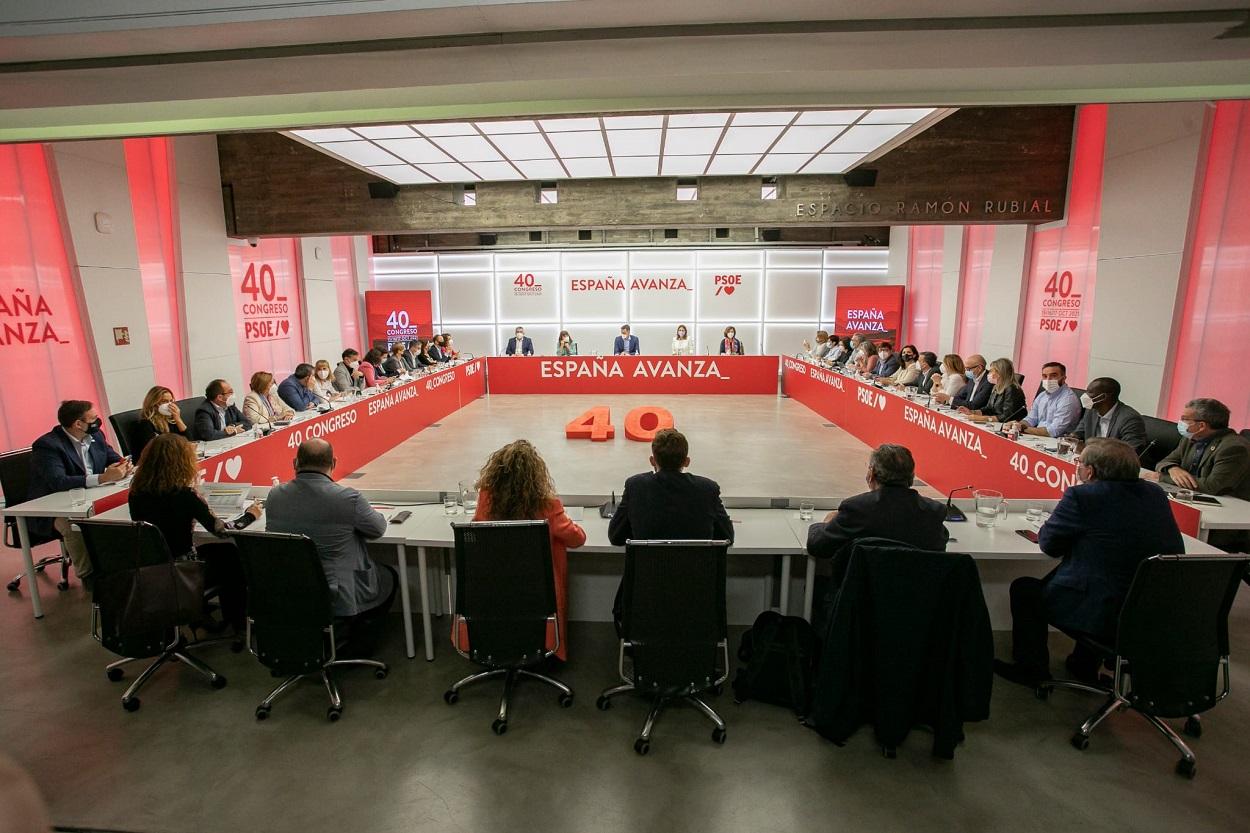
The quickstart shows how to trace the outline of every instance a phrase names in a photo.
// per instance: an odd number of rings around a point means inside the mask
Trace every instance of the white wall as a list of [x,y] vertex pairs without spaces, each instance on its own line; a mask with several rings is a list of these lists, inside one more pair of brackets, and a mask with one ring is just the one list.
[[[148,389],[155,383],[123,146],[120,140],[56,143],[51,147],[67,230],[67,256],[81,283],[88,326],[94,340],[103,386],[101,407],[107,412],[137,408]],[[129,327],[130,344],[119,346],[114,344],[113,327]],[[111,231],[97,231],[96,215],[108,215]]]
[[1123,386],[1122,399],[1146,414],[1158,414],[1167,365],[1168,335],[1172,327],[1207,104],[1190,102],[1175,104],[1116,104],[1109,107],[1104,164],[1100,230],[1089,376],[1114,376]]
[[955,335],[962,270],[964,226],[949,226],[944,229],[943,252],[943,260],[940,291],[941,295],[937,346],[917,347],[921,350],[931,350],[940,357],[954,351]]
[[206,384],[216,378],[226,378],[237,388],[244,389],[234,309],[234,295],[229,263],[216,140],[214,136],[189,136],[174,138],[174,154],[177,182],[177,226],[179,266],[181,271],[190,389],[191,395],[201,395]]
[[[984,321],[979,351],[989,362],[1000,356],[1014,357],[1018,354],[1017,345],[1026,271],[1029,255],[1029,227],[1022,225],[1003,225],[996,228],[994,246],[987,283]],[[1027,369],[1017,372],[1029,373]]]
[[334,279],[329,237],[307,237],[298,239],[298,247],[303,286],[305,329],[307,343],[305,356],[311,361],[325,358],[333,365],[337,363],[343,347],[340,323],[339,304]]

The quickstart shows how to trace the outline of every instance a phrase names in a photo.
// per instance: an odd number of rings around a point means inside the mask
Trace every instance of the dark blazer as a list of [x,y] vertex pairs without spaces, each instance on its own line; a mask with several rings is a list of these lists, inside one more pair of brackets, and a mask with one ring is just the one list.
[[897,353],[893,352],[883,361],[879,361],[877,365],[873,370],[873,375],[879,377],[888,377],[894,375],[899,369],[901,365],[901,361]]
[[1001,395],[993,392],[993,387],[990,388],[991,392],[985,408],[981,409],[983,415],[994,416],[1001,422],[1021,419],[1028,414],[1023,391],[1018,385],[1012,384],[1005,389]]
[[634,335],[630,335],[627,340],[623,337],[618,335],[614,341],[614,347],[613,351],[614,355],[619,355],[623,354],[636,355],[640,352],[640,345],[638,337]]
[[613,545],[620,546],[628,539],[668,539],[733,540],[734,532],[730,519],[721,501],[718,483],[710,479],[692,474],[662,470],[658,472],[637,474],[628,479],[609,525],[608,536]]
[[[1211,438],[1195,474],[1201,492],[1216,495],[1226,494],[1243,499],[1250,499],[1250,444],[1231,429],[1225,429]],[[1188,465],[1192,456],[1194,441],[1188,438],[1181,440],[1180,444],[1158,464],[1157,469],[1161,474],[1161,482],[1173,483],[1167,472],[1171,467]]]
[[993,387],[989,382],[988,373],[983,372],[979,379],[969,380],[961,391],[952,398],[952,407],[966,407],[974,411],[984,411],[987,406]]
[[515,336],[509,339],[505,351],[505,355],[515,355],[519,353],[524,356],[531,356],[535,353],[531,337],[524,337],[518,346],[518,342]]
[[406,350],[401,356],[404,367],[406,370],[411,371],[416,370],[419,366],[416,353],[412,351]]
[[[76,446],[64,430],[58,426],[34,441],[31,451],[31,477],[27,498],[32,499],[76,488],[83,488],[86,484],[86,473]],[[88,451],[94,474],[99,475],[109,466],[122,458],[109,444],[101,432],[91,436],[91,444]],[[46,538],[56,537],[52,518],[30,518],[28,524],[31,535]]]
[[935,376],[940,378],[940,368],[930,368],[930,370],[922,374],[914,385],[910,385],[907,387],[916,387],[921,394],[930,394]]
[[197,409],[194,416],[193,433],[196,439],[205,441],[221,439],[227,436],[224,431],[225,426],[240,424],[244,426],[244,430],[251,429],[251,424],[233,404],[225,410],[225,424],[223,425],[212,402],[206,400]]
[[720,341],[720,346],[719,350],[720,354],[744,355],[743,346],[741,340],[736,338],[732,339],[731,343],[727,345],[727,340],[723,338]]
[[428,356],[437,363],[447,361],[447,356],[434,342],[430,342],[428,348]]
[[1183,541],[1163,490],[1149,481],[1101,481],[1069,487],[1039,532],[1039,546],[1044,553],[1063,561],[1044,581],[1043,594],[1049,621],[1061,629],[1114,639],[1120,610],[1139,563],[1152,555],[1184,553]]
[[[130,440],[133,462],[138,463],[143,451],[151,441],[160,435],[154,423],[146,419],[140,419],[134,426],[131,432]],[[178,434],[189,440],[192,440],[190,424],[184,431],[179,431],[171,422],[169,432]]]
[[292,374],[282,381],[278,387],[278,395],[281,401],[297,412],[316,408],[322,400],[304,385]]
[[[1126,442],[1139,452],[1148,444],[1145,423],[1140,413],[1127,404],[1120,401],[1112,412],[1108,436]],[[1099,416],[1096,409],[1090,408],[1085,410],[1074,432],[1082,440],[1098,437]]]
[[949,534],[944,525],[946,509],[942,503],[922,496],[912,488],[897,486],[883,486],[874,491],[865,492],[842,501],[834,518],[827,524],[820,522],[810,525],[806,551],[813,557],[832,559],[832,580],[834,585],[841,585],[850,553],[850,544],[859,539],[872,537],[890,539],[924,550],[944,550]]

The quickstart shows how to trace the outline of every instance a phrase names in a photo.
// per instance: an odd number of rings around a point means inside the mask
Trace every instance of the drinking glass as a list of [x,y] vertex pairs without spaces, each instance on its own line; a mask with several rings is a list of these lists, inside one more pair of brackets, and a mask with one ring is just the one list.
[[1194,492],[1189,489],[1181,488],[1176,491],[1175,495],[1176,501],[1187,503],[1192,503],[1194,499]]
[[1001,492],[990,490],[976,490],[974,494],[976,509],[976,526],[983,528],[992,528],[996,526],[1000,519],[1005,519],[1007,512],[1007,504]]
[[478,491],[472,481],[460,481],[459,486],[460,496],[464,511],[467,516],[471,516],[475,514],[478,500]]
[[1042,520],[1043,508],[1042,504],[1034,502],[1029,502],[1026,508],[1026,517],[1029,523],[1036,528],[1040,527]]
[[85,488],[74,488],[70,490],[69,489],[71,505],[75,508],[80,508],[86,505],[87,501]]
[[459,506],[457,496],[453,493],[449,493],[444,496],[443,502],[445,514],[449,516],[453,516],[459,514]]
[[808,501],[802,501],[799,505],[799,519],[807,521],[812,520],[814,512],[814,502]]

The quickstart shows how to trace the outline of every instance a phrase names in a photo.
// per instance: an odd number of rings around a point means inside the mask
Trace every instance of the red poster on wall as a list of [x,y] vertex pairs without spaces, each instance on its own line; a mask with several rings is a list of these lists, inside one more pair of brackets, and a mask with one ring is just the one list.
[[292,372],[297,364],[306,360],[306,347],[303,329],[301,291],[295,239],[291,238],[262,239],[256,247],[232,247],[230,254],[241,360],[245,379],[257,371],[268,371],[282,378]]
[[902,285],[871,285],[867,286],[838,286],[836,296],[835,336],[849,336],[855,333],[876,334],[881,337],[889,336],[901,341],[902,334],[902,316],[906,287]]
[[388,346],[392,343],[432,337],[433,332],[432,313],[432,292],[428,290],[392,290],[388,291],[369,291],[365,293],[367,328],[369,347],[379,342],[385,342]]

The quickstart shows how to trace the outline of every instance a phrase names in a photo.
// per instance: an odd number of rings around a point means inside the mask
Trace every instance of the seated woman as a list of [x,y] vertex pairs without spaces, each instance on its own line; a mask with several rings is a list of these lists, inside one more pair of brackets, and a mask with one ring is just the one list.
[[447,361],[454,361],[458,359],[460,354],[458,350],[454,347],[452,336],[448,333],[441,334],[443,342],[441,349]]
[[189,428],[181,416],[181,412],[170,389],[162,386],[154,386],[146,394],[141,407],[140,420],[134,427],[129,438],[132,449],[132,460],[138,460],[147,444],[162,434],[172,433],[191,439]]
[[559,335],[556,351],[556,356],[570,356],[575,355],[573,349],[571,336],[567,330],[562,330]]
[[366,387],[375,387],[385,379],[385,375],[381,369],[383,358],[382,350],[373,348],[367,352],[362,361],[359,368],[364,375]]
[[942,403],[947,402],[962,390],[967,381],[966,374],[966,368],[961,357],[956,354],[948,354],[943,357],[941,369],[941,381],[934,380],[932,393],[935,400]]
[[908,344],[904,346],[900,352],[900,368],[885,380],[888,384],[900,387],[907,386],[915,386],[919,380],[921,369],[918,362],[918,352],[916,346]]
[[427,340],[421,340],[419,343],[417,358],[418,365],[422,368],[427,368],[431,367],[437,363],[435,359],[431,356],[429,350],[432,343]]
[[332,401],[339,398],[343,395],[336,390],[333,384],[331,364],[326,360],[318,360],[315,364],[314,381],[312,390],[324,399]]
[[[193,524],[198,521],[212,536],[225,538],[226,525],[215,516],[195,488],[198,475],[198,465],[194,445],[179,435],[167,433],[154,438],[145,448],[129,490],[128,501],[132,520],[154,524],[160,531],[175,558],[193,552],[206,562],[206,586],[218,587],[222,612],[226,622],[240,635],[245,632],[246,590],[245,580],[235,545],[230,542],[204,544],[193,548]],[[262,510],[259,502],[253,502],[245,512],[259,519]]]
[[[566,661],[568,644],[566,632],[568,604],[566,548],[578,548],[586,542],[585,531],[568,517],[559,498],[545,462],[531,443],[522,438],[504,446],[492,454],[480,472],[477,484],[479,498],[474,520],[548,520],[549,526],[559,630],[559,649],[555,656]],[[467,631],[462,629],[451,637],[461,651],[468,651]],[[555,646],[555,631],[549,627],[546,643],[549,649]]]
[[835,339],[838,343],[828,356],[828,360],[834,364],[841,365],[845,365],[850,359],[853,353],[852,341],[848,338],[844,337],[840,339]]
[[397,377],[402,375],[405,371],[405,365],[403,361],[403,356],[404,348],[402,344],[398,343],[392,345],[386,357],[383,361],[382,368],[385,375],[389,377]]
[[271,372],[257,371],[252,376],[249,383],[250,392],[246,395],[243,405],[243,416],[255,426],[270,428],[278,421],[292,419],[295,415],[293,410],[277,396],[277,385]]
[[861,375],[871,375],[879,362],[878,350],[875,342],[869,338],[864,338],[856,350],[856,357],[854,361],[854,369]]
[[719,353],[733,355],[743,355],[744,353],[742,341],[736,338],[736,330],[732,325],[725,328],[723,332],[723,338],[720,344]]
[[999,358],[990,363],[987,372],[989,381],[993,388],[986,408],[974,411],[962,406],[958,409],[960,413],[969,414],[973,422],[1005,422],[1020,418],[1027,413],[1024,392],[1016,382],[1016,376],[1013,363],[1008,358]]
[[830,338],[828,331],[818,330],[815,336],[815,345],[804,338],[802,345],[804,354],[809,358],[816,361],[825,360],[838,346],[838,342]]
[[672,355],[679,356],[690,355],[692,348],[689,341],[687,328],[684,324],[677,326],[671,348]]

